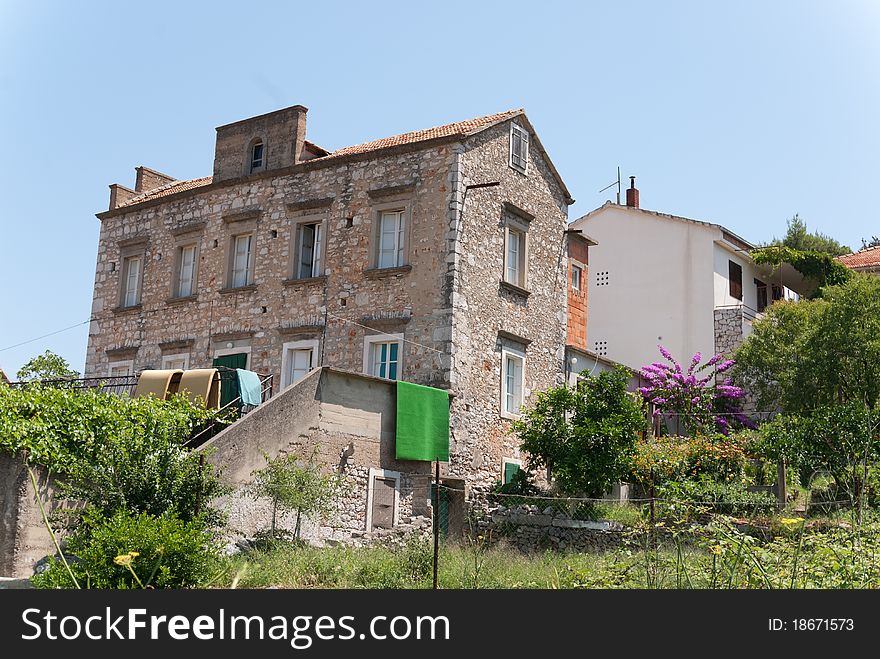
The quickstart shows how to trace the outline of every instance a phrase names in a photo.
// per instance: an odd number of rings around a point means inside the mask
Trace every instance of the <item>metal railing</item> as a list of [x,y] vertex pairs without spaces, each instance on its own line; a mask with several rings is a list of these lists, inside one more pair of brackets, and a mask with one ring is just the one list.
[[734,305],[724,305],[715,307],[716,310],[726,310],[735,309],[740,311],[743,319],[751,322],[752,321],[763,318],[765,314],[744,304],[736,304]]

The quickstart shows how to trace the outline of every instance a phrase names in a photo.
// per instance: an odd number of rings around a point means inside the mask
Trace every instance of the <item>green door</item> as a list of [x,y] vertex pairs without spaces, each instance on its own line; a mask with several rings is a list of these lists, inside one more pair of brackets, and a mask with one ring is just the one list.
[[[441,488],[439,495],[438,517],[440,529],[440,534],[444,537],[448,536],[449,520],[449,493],[445,488]],[[432,483],[431,490],[431,504],[434,505],[436,494],[436,485]]]
[[[224,407],[233,400],[239,397],[238,379],[232,374],[227,373],[221,375],[220,407]],[[237,353],[215,357],[212,363],[214,367],[222,366],[232,369],[246,369],[248,353]]]

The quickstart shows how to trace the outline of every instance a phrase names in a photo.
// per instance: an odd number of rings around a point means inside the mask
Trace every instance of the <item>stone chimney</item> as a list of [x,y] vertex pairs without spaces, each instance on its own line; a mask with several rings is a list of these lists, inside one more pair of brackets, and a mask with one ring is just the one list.
[[626,206],[635,208],[639,208],[639,190],[635,186],[635,176],[630,176],[631,185],[626,191]]
[[176,181],[175,178],[144,166],[135,167],[136,171],[136,178],[135,191],[142,194]]
[[[296,105],[284,109],[231,123],[217,128],[214,167],[214,182],[289,167],[302,161],[303,144],[305,139],[307,107]],[[261,145],[259,158],[255,158],[255,145]]]

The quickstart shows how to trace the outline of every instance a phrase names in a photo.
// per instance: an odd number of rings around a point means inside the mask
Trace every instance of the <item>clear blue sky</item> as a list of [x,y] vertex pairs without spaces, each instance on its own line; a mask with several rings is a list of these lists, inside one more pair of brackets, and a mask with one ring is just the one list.
[[613,192],[597,193],[617,175],[637,174],[643,207],[718,222],[757,243],[783,233],[786,219],[797,213],[809,224],[853,247],[880,229],[873,207],[880,177],[880,3],[874,1],[598,2],[257,2],[53,2],[0,0],[0,237],[0,367],[12,374],[30,357],[49,347],[83,370],[87,325],[18,348],[1,349],[89,318],[99,224],[93,213],[107,209],[109,183],[134,184],[134,167],[143,164],[184,179],[212,172],[214,126],[298,103],[308,106],[308,138],[330,149],[385,136],[523,106],[576,200],[570,219],[601,205]]

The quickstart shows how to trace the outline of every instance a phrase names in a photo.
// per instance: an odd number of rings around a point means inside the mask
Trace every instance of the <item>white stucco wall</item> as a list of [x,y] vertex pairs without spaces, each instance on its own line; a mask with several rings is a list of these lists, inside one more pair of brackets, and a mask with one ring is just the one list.
[[[598,342],[607,341],[607,357],[635,369],[661,358],[656,345],[663,344],[681,361],[686,361],[697,351],[710,356],[714,349],[714,323],[713,314],[715,295],[713,241],[721,236],[715,227],[613,205],[609,205],[572,224],[599,243],[590,249],[588,301],[589,308],[587,337],[590,351],[602,352]],[[597,285],[604,273],[608,271],[608,285]]]

